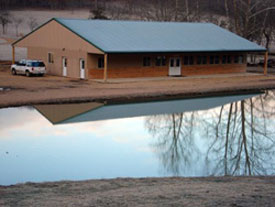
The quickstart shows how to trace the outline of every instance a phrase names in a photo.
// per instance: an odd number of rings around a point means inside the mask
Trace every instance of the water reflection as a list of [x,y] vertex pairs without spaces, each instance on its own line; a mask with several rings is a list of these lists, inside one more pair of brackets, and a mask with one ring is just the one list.
[[42,106],[34,110],[30,107],[0,109],[0,185],[5,185],[31,181],[36,182],[62,180],[75,180],[126,177],[147,177],[172,176],[245,175],[274,175],[275,133],[274,125],[275,119],[275,93],[270,91],[262,95],[253,95],[218,97],[131,104],[105,106],[92,103],[69,105]]
[[[274,107],[271,106],[274,102],[274,92],[269,92],[264,95],[238,102],[236,102],[226,106],[220,107],[218,114],[212,114],[212,118],[203,122],[207,137],[208,136],[211,142],[206,157],[207,162],[211,156],[217,157],[216,166],[213,170],[213,174],[232,175],[264,175],[274,171],[274,161],[273,156],[275,152],[274,143],[275,145],[274,128]],[[271,166],[267,166],[268,163]]]
[[181,170],[183,170],[191,165],[191,159],[195,159],[194,158],[197,152],[197,148],[194,141],[194,124],[196,116],[194,112],[186,114],[181,113],[168,115],[159,115],[153,116],[146,118],[145,125],[148,130],[157,140],[152,146],[157,149],[158,155],[165,169],[170,173],[174,175],[179,175]]
[[[184,113],[165,115],[160,115],[147,117],[145,126],[150,134],[155,138],[153,144],[162,163],[164,168],[167,172],[171,172],[175,175],[184,174],[182,172],[191,166],[197,163],[203,164],[207,175],[261,175],[274,174],[275,170],[274,164],[275,144],[274,128],[275,116],[274,104],[275,96],[274,91],[270,91],[262,95],[222,106],[214,109],[200,112]],[[196,142],[196,137],[203,138],[207,148],[202,148],[197,146],[200,142]],[[200,157],[201,162],[193,158]],[[196,163],[190,163],[191,161]]]
[[40,105],[34,106],[44,117],[54,124],[63,124],[106,120],[124,118],[145,116],[163,114],[181,113],[191,111],[195,111],[209,109],[222,105],[236,101],[246,99],[255,96],[255,94],[250,94],[246,95],[227,96],[217,97],[210,97],[190,99],[173,100],[154,102],[124,104],[104,105],[100,103],[92,103],[94,102],[77,104],[47,105]]

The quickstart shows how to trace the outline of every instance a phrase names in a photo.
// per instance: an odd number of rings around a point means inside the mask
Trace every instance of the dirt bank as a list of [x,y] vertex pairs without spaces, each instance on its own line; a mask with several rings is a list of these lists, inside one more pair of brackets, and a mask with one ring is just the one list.
[[259,74],[248,74],[250,73],[231,75],[225,75],[202,77],[191,77],[152,79],[138,79],[115,81],[111,81],[107,83],[98,82],[90,80],[82,80],[52,76],[38,77],[12,76],[8,70],[2,69],[0,72],[0,107],[18,106],[23,105],[50,103],[58,103],[81,102],[89,101],[110,102],[142,101],[147,100],[154,100],[166,98],[175,98],[191,97],[240,93],[255,92],[261,89],[275,89],[275,75],[270,75],[266,76]]
[[160,178],[128,179],[94,180],[87,181],[73,182],[65,181],[61,182],[41,183],[40,184],[34,183],[21,184],[7,187],[0,186],[0,206],[96,206],[150,206],[185,206],[189,207],[199,206],[248,207],[261,206],[270,207],[275,206],[275,177],[212,177],[210,178]]

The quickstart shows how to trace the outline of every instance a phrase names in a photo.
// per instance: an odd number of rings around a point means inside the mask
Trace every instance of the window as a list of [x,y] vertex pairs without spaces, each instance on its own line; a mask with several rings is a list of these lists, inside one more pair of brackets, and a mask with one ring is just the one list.
[[34,67],[45,67],[45,64],[42,62],[31,62],[31,66]]
[[176,61],[176,67],[180,67],[180,58],[177,58]]
[[81,68],[84,69],[85,69],[85,60],[82,59],[81,62]]
[[227,63],[230,64],[231,64],[232,60],[231,61],[231,56],[229,54],[227,57]]
[[197,63],[198,65],[202,64],[202,56],[197,56]]
[[54,60],[53,53],[48,53],[48,63],[54,63]]
[[184,65],[188,65],[189,63],[189,57],[188,56],[184,56]]
[[202,56],[202,64],[207,64],[207,56]]
[[103,57],[99,57],[98,60],[98,68],[104,68],[104,58]]
[[203,64],[207,64],[207,56],[197,56],[197,63],[198,65]]
[[157,66],[161,66],[161,57],[157,56],[159,57],[156,57],[155,64]]
[[189,58],[189,65],[193,65],[194,63],[194,58],[195,57],[191,56]]
[[236,55],[234,57],[234,63],[239,63],[239,57],[240,56]]
[[172,59],[174,58],[170,59],[170,67],[174,67],[174,59]]
[[183,61],[184,59],[184,65],[193,65],[194,63],[194,57],[192,56],[184,56]]
[[210,64],[214,64],[214,56],[210,56]]
[[156,60],[155,65],[158,66],[165,66],[166,64],[166,57],[164,56],[157,56],[155,62]]
[[24,59],[22,60],[20,60],[18,64],[20,66],[25,66],[26,64],[26,60]]
[[244,62],[244,57],[245,56],[241,55],[239,57],[239,64],[243,64]]
[[220,62],[220,56],[216,55],[216,56],[211,55],[213,56],[210,56],[210,64],[219,64]]
[[64,58],[64,67],[67,67],[67,58],[62,57]]
[[162,66],[166,66],[166,57],[164,55],[162,58]]
[[222,57],[222,64],[226,64],[227,62],[227,57],[228,56],[224,55]]
[[151,66],[151,58],[149,57],[144,57],[143,60],[143,65],[144,67],[149,66]]
[[220,57],[219,56],[215,56],[215,64],[219,64],[220,62]]

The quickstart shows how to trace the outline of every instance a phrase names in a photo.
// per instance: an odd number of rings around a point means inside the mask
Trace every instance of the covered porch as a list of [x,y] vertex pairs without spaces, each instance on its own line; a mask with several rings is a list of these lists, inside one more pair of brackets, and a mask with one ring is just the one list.
[[[123,54],[105,53],[104,55],[88,53],[87,58],[87,62],[88,78],[91,79],[102,80],[106,81],[109,79],[134,78],[166,77],[169,76],[195,76],[220,74],[241,73],[246,72],[247,62],[246,60],[248,53],[240,52],[229,52],[225,53],[143,53]],[[267,70],[268,52],[261,54],[264,55],[264,65],[263,72],[266,76]],[[175,75],[171,74],[171,68],[180,71]]]

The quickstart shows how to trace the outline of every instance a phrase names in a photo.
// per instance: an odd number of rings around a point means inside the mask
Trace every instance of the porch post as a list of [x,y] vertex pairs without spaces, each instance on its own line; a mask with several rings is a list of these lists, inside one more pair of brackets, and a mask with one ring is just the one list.
[[107,82],[107,75],[108,61],[108,56],[105,52],[104,57],[104,82]]
[[268,51],[265,52],[264,65],[264,75],[267,75],[268,61]]
[[12,64],[16,63],[15,62],[15,48],[12,44]]

